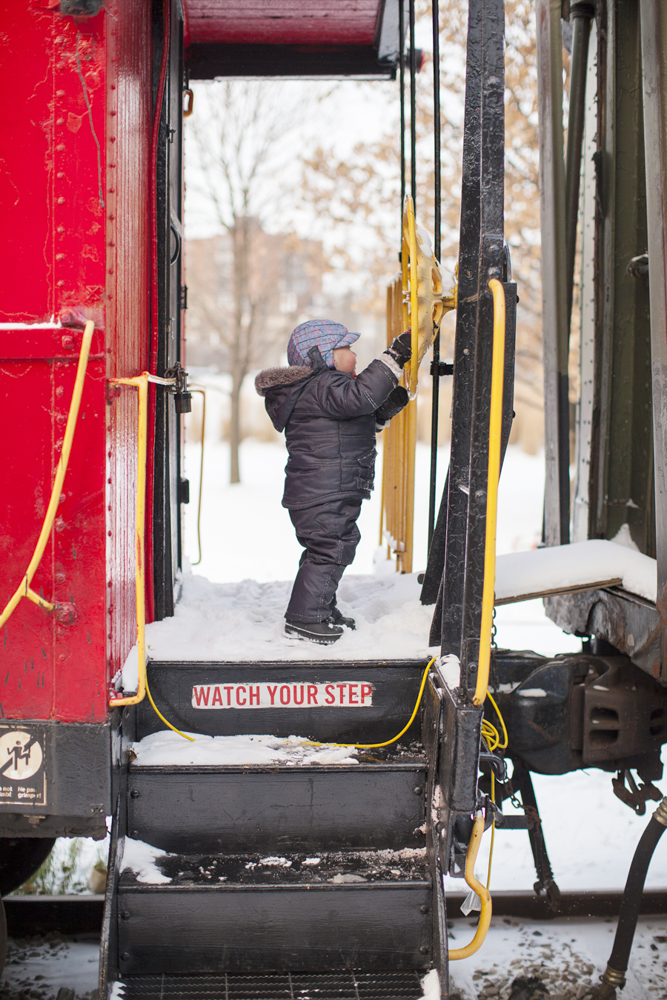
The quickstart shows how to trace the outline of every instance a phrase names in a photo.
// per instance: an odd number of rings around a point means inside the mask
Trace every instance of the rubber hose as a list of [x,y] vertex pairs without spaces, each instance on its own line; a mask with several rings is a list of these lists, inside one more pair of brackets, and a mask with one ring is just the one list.
[[651,860],[657,845],[667,826],[667,797],[665,797],[650,820],[636,848],[630,867],[624,890],[616,933],[606,972],[602,975],[602,987],[594,994],[598,998],[615,996],[615,989],[623,987],[639,914],[644,885]]
[[616,934],[608,965],[620,972],[626,972],[639,914],[643,890],[649,866],[656,847],[666,827],[652,816],[637,846],[629,871],[623,895]]

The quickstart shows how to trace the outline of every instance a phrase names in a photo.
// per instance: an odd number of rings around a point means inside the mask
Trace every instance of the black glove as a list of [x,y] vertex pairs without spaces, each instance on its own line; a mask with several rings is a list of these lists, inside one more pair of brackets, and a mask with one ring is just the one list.
[[404,365],[410,360],[412,352],[411,341],[411,331],[408,331],[395,338],[385,352],[389,354],[400,366]]
[[376,421],[380,423],[386,423],[399,413],[409,403],[409,398],[407,390],[402,386],[397,386],[391,392],[385,401],[375,412]]

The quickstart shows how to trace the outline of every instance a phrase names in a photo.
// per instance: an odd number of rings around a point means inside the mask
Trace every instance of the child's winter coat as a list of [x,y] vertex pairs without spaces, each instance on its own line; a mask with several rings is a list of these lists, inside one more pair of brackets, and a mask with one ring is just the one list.
[[317,347],[308,352],[314,367],[296,366],[268,369],[259,373],[255,383],[257,392],[264,397],[267,411],[276,429],[285,432],[289,457],[287,465],[283,506],[292,509],[305,508],[331,500],[347,498],[369,498],[374,483],[376,418],[374,413],[385,401],[397,384],[397,377],[388,365],[376,359],[356,377],[327,366]]

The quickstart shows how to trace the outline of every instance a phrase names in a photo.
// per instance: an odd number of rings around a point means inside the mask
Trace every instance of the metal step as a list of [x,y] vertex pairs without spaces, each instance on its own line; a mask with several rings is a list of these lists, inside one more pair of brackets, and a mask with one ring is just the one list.
[[[300,735],[325,742],[374,743],[391,739],[404,727],[413,709],[426,661],[315,662],[210,663],[154,662],[148,663],[148,678],[152,695],[159,710],[179,729],[209,735],[269,734],[279,736]],[[134,738],[138,740],[165,727],[146,698],[136,709]],[[415,738],[409,730],[405,739]],[[417,739],[419,726],[413,727]]]
[[334,972],[301,973],[297,972],[269,973],[256,975],[228,974],[193,976],[160,975],[154,976],[127,976],[119,984],[118,995],[127,1000],[217,1000],[420,1000],[422,993],[419,974],[415,971],[379,971],[339,970]]
[[157,860],[158,867],[171,882],[155,885],[139,882],[132,871],[123,871],[118,884],[118,938],[119,972],[124,975],[231,972],[310,971],[349,969],[427,969],[432,949],[431,893],[425,851],[406,851],[344,852],[321,855],[318,865],[305,855],[289,854],[283,859],[263,859],[258,855],[168,856]]
[[418,847],[423,845],[426,763],[424,758],[402,754],[397,760],[345,765],[194,767],[147,767],[134,765],[130,768],[127,828],[130,836],[170,852],[227,853]]

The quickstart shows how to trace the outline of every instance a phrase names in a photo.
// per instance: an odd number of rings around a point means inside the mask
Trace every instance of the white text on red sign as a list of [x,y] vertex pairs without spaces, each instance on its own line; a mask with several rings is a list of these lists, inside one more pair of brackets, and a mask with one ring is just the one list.
[[198,709],[258,709],[267,708],[368,707],[372,705],[373,685],[367,681],[354,682],[314,683],[293,683],[279,684],[263,683],[194,685],[192,691],[192,707]]

